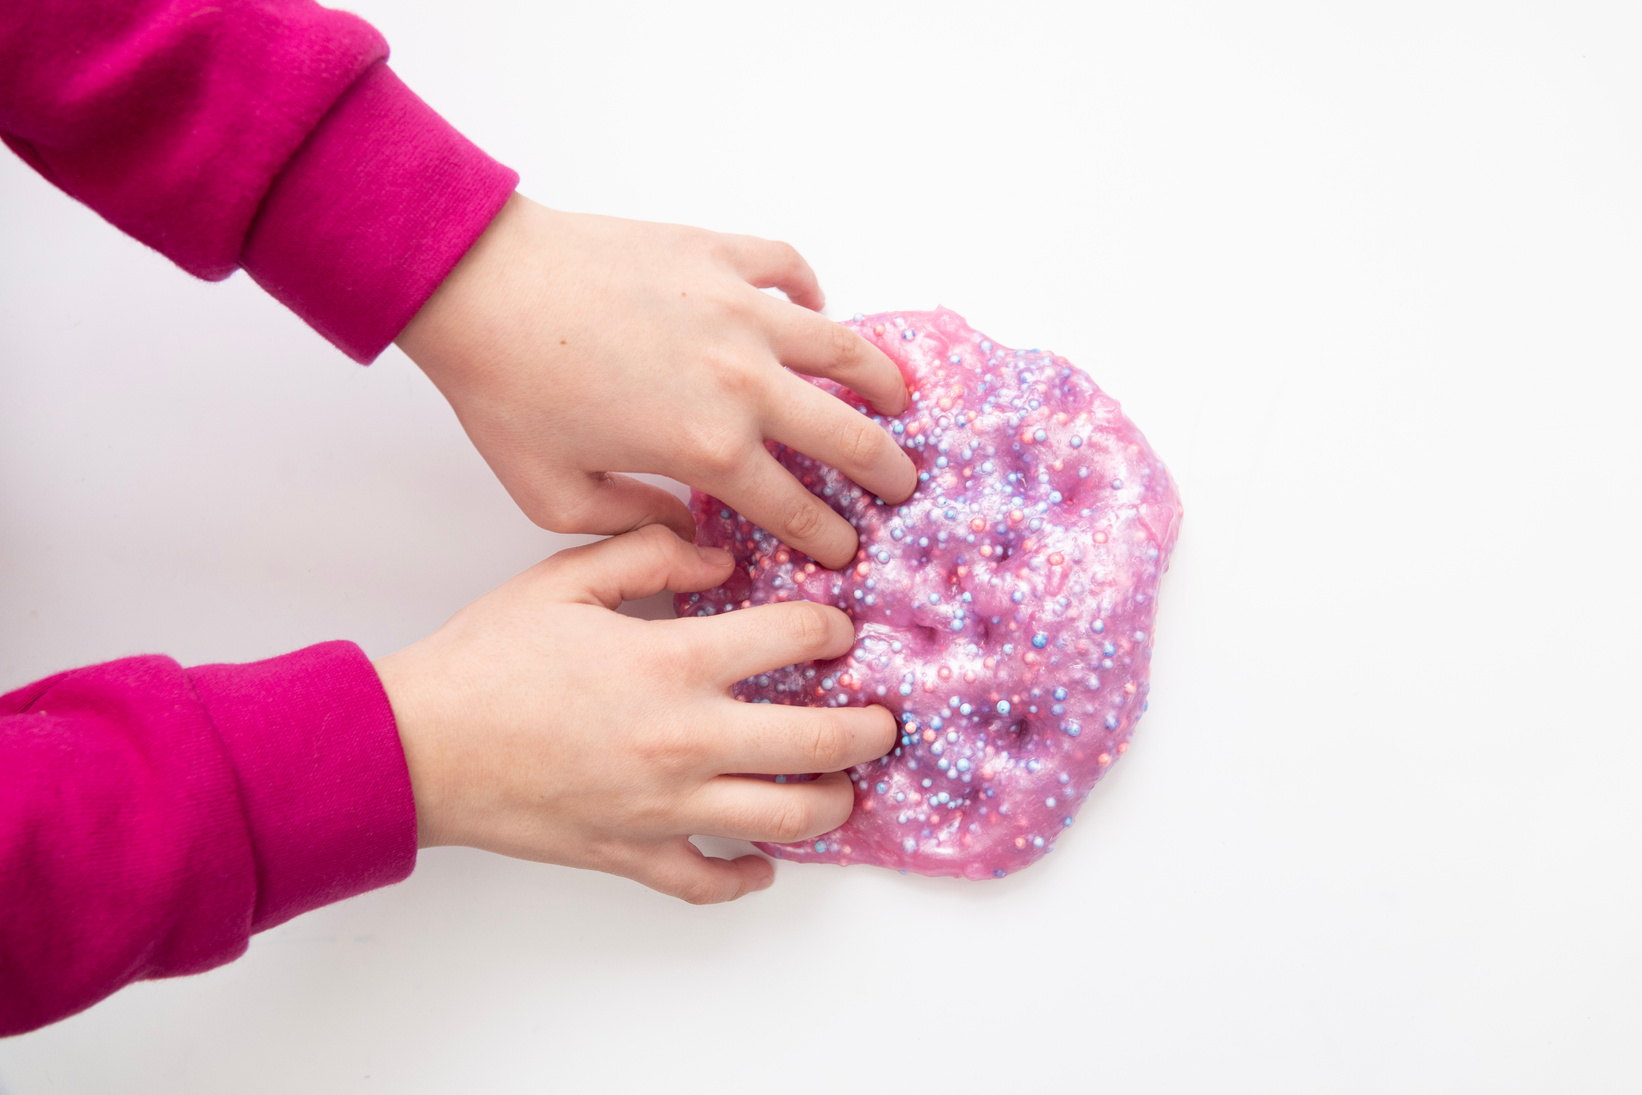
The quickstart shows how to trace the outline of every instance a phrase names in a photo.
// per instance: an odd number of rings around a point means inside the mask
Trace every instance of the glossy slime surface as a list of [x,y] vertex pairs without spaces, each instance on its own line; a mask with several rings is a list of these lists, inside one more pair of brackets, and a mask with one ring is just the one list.
[[[1116,402],[1062,357],[998,346],[949,310],[857,316],[849,325],[887,352],[907,376],[914,398],[904,415],[881,420],[920,469],[920,486],[906,504],[888,506],[833,469],[781,445],[771,447],[780,462],[854,525],[862,543],[855,564],[829,572],[706,494],[691,496],[700,542],[732,550],[738,570],[721,588],[676,599],[679,615],[707,615],[800,598],[841,607],[856,623],[857,644],[843,659],[792,666],[738,683],[735,694],[746,701],[829,706],[882,704],[896,714],[903,732],[892,754],[851,770],[856,806],[846,824],[808,843],[758,846],[785,860],[875,864],[930,875],[999,878],[1046,855],[1098,780],[1125,750],[1146,702],[1156,594],[1183,512],[1172,478]],[[826,380],[816,383],[870,414],[855,395]]]

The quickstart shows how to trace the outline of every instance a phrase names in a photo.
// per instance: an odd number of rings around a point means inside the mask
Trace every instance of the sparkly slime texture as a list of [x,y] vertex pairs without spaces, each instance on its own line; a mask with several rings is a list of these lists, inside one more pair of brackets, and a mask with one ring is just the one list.
[[[919,488],[904,505],[888,506],[833,469],[780,445],[772,448],[779,461],[853,524],[862,544],[855,562],[841,572],[828,571],[699,491],[691,498],[701,542],[731,549],[738,569],[721,588],[676,598],[679,615],[708,615],[799,598],[837,606],[853,616],[856,646],[841,660],[793,666],[738,683],[735,694],[746,701],[830,706],[880,704],[894,712],[903,731],[891,755],[850,770],[857,802],[846,824],[808,843],[760,846],[775,856],[794,860],[876,864],[933,876],[1001,877],[1047,854],[1103,772],[1124,752],[1145,705],[1156,592],[1176,537],[1182,507],[1167,471],[1116,403],[1062,357],[997,346],[948,310],[858,317],[850,325],[900,363],[914,394],[908,411],[884,423],[921,471]],[[817,382],[865,411],[859,398],[829,382]]]

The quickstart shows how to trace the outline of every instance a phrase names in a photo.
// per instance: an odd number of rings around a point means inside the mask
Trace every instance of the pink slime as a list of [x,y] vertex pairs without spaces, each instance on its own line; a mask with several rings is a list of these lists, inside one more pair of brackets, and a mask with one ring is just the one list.
[[[803,844],[759,845],[774,856],[793,860],[875,864],[928,875],[998,878],[1042,858],[1128,742],[1146,703],[1156,593],[1183,513],[1171,476],[1115,402],[1063,357],[997,346],[948,309],[857,317],[849,325],[897,360],[914,395],[908,411],[883,422],[920,469],[920,486],[901,506],[886,505],[831,468],[778,444],[771,448],[781,463],[854,525],[861,539],[856,562],[841,572],[827,571],[707,495],[691,496],[701,542],[731,549],[739,567],[723,587],[676,598],[679,615],[707,615],[798,598],[839,606],[857,623],[857,646],[843,659],[792,666],[738,683],[735,694],[747,701],[826,706],[881,704],[897,715],[903,734],[892,754],[850,770],[857,802],[845,825]],[[824,380],[821,386],[869,413],[855,394]]]

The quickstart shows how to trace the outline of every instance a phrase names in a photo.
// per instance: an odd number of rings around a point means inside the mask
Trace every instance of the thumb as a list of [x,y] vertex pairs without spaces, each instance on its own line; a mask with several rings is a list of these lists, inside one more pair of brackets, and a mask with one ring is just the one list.
[[572,477],[569,483],[561,485],[552,519],[536,523],[560,532],[611,535],[626,532],[651,524],[664,525],[686,539],[694,538],[694,520],[685,504],[666,490],[625,475],[601,473]]
[[667,590],[689,592],[712,588],[728,578],[733,567],[733,556],[721,548],[696,545],[683,540],[662,525],[648,526],[583,547],[567,550],[554,557],[556,578],[589,600],[614,610],[624,601],[642,598]]
[[769,861],[753,854],[729,860],[706,856],[687,839],[681,837],[664,845],[626,873],[636,881],[660,892],[694,904],[713,904],[735,900],[749,893],[767,888],[773,882],[774,868]]

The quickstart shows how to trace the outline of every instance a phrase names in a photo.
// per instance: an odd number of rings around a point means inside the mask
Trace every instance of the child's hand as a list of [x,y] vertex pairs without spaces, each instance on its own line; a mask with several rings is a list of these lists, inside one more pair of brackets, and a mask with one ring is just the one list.
[[[885,413],[900,413],[909,399],[898,367],[866,340],[818,314],[823,295],[809,266],[789,245],[677,226],[556,212],[516,195],[397,340],[447,397],[476,446],[525,513],[541,526],[563,532],[616,533],[659,521],[690,539],[694,526],[686,508],[667,492],[613,472],[665,473],[720,498],[790,545],[833,568],[846,564],[858,546],[852,527],[781,468],[763,447],[766,439],[778,440],[837,468],[890,503],[903,501],[917,485],[914,464],[874,422],[781,367],[840,381]],[[796,304],[759,292],[757,287],[780,287]]]
[[[854,794],[842,769],[886,754],[896,739],[895,719],[884,707],[822,708],[741,703],[729,694],[732,682],[779,666],[844,654],[854,641],[852,625],[840,610],[807,602],[768,605],[714,617],[642,622],[610,611],[627,598],[712,588],[730,574],[731,558],[718,548],[696,548],[658,525],[592,545],[561,552],[464,608],[433,636],[375,663],[398,721],[413,785],[421,846],[464,844],[518,857],[608,871],[696,903],[726,901],[770,884],[773,866],[752,854],[732,861],[704,857],[686,838],[695,834],[781,842],[805,839],[839,826],[851,812]],[[813,782],[777,784],[731,773],[830,772]]]

